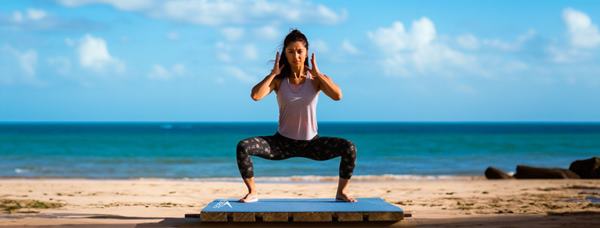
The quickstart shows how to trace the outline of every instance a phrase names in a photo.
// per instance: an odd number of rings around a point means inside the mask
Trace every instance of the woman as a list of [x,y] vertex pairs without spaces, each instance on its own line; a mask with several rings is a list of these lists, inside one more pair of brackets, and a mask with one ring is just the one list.
[[272,136],[261,136],[249,138],[240,141],[237,146],[237,164],[244,182],[248,189],[248,193],[239,201],[244,202],[254,202],[258,201],[253,171],[253,166],[250,155],[272,160],[280,160],[292,157],[304,157],[316,160],[328,160],[340,156],[339,179],[336,200],[351,202],[357,202],[345,192],[354,169],[356,156],[356,149],[354,144],[347,139],[332,137],[320,137],[317,133],[316,106],[318,99],[319,91],[323,91],[326,95],[336,101],[342,98],[341,90],[329,77],[321,73],[317,67],[314,52],[311,58],[312,68],[309,68],[307,55],[309,44],[304,34],[297,30],[292,30],[286,37],[283,44],[282,56],[277,52],[273,70],[263,80],[253,87],[251,94],[253,100],[258,101],[275,89],[279,108],[279,123],[277,132]]

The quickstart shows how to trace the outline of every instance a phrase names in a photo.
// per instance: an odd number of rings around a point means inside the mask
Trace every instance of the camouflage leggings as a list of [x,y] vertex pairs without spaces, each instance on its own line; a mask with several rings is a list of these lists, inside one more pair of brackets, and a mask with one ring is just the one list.
[[277,132],[274,136],[260,136],[248,138],[240,141],[237,146],[237,160],[238,168],[243,178],[249,178],[254,176],[252,161],[250,155],[258,156],[265,159],[274,160],[281,160],[293,157],[303,157],[319,161],[328,160],[340,156],[341,158],[339,169],[339,177],[347,179],[351,178],[355,166],[356,154],[356,146],[350,141],[342,138],[330,137],[322,137],[316,136],[310,140],[299,140],[291,139],[281,135]]

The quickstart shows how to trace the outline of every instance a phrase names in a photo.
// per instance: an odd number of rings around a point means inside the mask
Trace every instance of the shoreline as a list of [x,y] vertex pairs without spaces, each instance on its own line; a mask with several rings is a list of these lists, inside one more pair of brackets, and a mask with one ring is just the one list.
[[[55,177],[41,176],[0,176],[0,181],[3,180],[95,180],[99,181],[142,180],[173,181],[188,181],[211,182],[240,182],[242,181],[241,177],[210,177],[190,178],[186,177],[176,178],[150,177],[115,178],[102,178],[80,177],[63,177],[59,176]],[[485,176],[481,175],[406,175],[385,174],[381,175],[358,175],[352,176],[351,181],[354,182],[383,182],[390,181],[413,180],[486,180]],[[256,182],[267,183],[321,183],[338,182],[338,176],[296,175],[291,176],[261,176],[255,177]]]
[[[358,198],[367,197],[380,197],[392,204],[412,213],[412,217],[391,226],[411,225],[441,227],[454,224],[465,224],[469,226],[486,225],[494,227],[501,227],[510,224],[517,226],[545,227],[549,224],[559,226],[576,222],[576,226],[591,227],[600,225],[600,200],[600,180],[569,179],[553,180],[535,180],[435,179],[423,180],[356,181],[351,183],[348,190],[351,195]],[[48,226],[72,224],[81,226],[90,224],[105,225],[133,226],[142,224],[164,226],[172,222],[176,225],[198,225],[198,221],[184,220],[184,214],[196,214],[211,201],[218,198],[240,198],[246,191],[242,182],[179,180],[157,179],[127,180],[59,179],[0,179],[0,200],[29,201],[37,201],[47,203],[57,203],[62,206],[51,208],[23,208],[14,210],[9,213],[5,211],[0,212],[0,226],[5,225],[13,226],[24,225]],[[333,198],[337,185],[333,182],[307,183],[302,182],[284,183],[257,183],[259,198]]]

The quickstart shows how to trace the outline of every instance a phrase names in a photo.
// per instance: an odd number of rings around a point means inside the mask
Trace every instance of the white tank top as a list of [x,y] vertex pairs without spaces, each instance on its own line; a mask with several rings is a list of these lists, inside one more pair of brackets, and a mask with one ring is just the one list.
[[286,137],[298,140],[309,140],[317,135],[317,125],[316,108],[318,100],[318,92],[313,85],[313,78],[309,71],[307,73],[307,77],[301,85],[294,85],[289,82],[289,77],[285,77],[281,82],[277,94],[277,99],[279,107],[279,119],[278,132],[282,135]]

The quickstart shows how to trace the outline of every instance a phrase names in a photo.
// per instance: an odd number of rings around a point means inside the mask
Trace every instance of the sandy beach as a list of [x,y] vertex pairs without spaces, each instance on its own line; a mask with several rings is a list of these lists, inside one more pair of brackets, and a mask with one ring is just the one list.
[[[600,181],[594,180],[504,180],[492,181],[479,178],[421,180],[402,180],[364,181],[359,178],[349,187],[354,197],[380,197],[412,214],[410,218],[394,224],[377,224],[384,226],[452,226],[465,227],[482,225],[495,227],[510,226],[557,227],[567,225],[578,227],[600,227]],[[238,198],[246,190],[241,182],[221,181],[152,179],[128,180],[54,179],[1,179],[0,184],[0,199],[2,203],[0,226],[19,226],[23,225],[46,226],[62,225],[135,226],[225,226],[221,224],[206,224],[194,219],[184,219],[185,214],[198,214],[205,205],[216,198]],[[336,182],[259,182],[260,198],[317,198],[334,197]],[[360,227],[374,224],[345,224]],[[323,226],[341,226],[341,224],[317,224]]]

